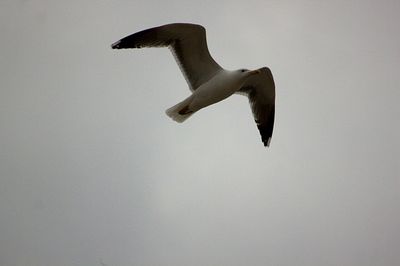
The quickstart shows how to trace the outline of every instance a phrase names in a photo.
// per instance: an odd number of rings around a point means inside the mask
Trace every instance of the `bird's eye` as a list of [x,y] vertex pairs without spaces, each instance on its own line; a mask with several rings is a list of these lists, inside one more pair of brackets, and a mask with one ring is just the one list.
[[242,73],[246,71],[244,70],[243,68],[241,71]]

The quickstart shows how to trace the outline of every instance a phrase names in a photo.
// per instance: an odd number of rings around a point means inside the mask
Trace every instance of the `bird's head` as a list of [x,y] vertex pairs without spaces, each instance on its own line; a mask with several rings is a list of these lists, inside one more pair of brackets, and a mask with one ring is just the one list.
[[247,78],[248,77],[253,76],[251,75],[256,75],[261,73],[260,70],[256,69],[258,70],[256,70],[240,69],[236,71],[238,72],[242,75]]

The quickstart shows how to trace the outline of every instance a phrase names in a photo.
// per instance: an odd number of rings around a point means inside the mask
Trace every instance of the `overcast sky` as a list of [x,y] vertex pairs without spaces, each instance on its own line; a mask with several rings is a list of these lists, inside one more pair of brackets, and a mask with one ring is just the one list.
[[[101,0],[96,1],[0,0],[0,266],[7,266],[259,266],[311,266],[316,265],[349,266],[400,266],[400,141],[399,108],[400,67],[399,0],[371,1],[305,1],[121,1]],[[183,124],[177,124],[166,116],[164,111],[191,94],[168,49],[112,50],[109,44],[133,32],[171,22],[191,22],[206,26],[210,52],[219,64],[228,69],[270,67],[274,75],[277,90],[275,128],[270,148],[264,148],[245,96],[235,96],[198,112]]]

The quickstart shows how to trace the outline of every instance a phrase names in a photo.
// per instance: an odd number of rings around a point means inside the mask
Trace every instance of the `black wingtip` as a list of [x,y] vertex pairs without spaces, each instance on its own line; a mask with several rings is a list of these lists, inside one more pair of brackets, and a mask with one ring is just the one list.
[[120,46],[121,40],[118,40],[118,41],[112,44],[111,47],[113,49],[120,49]]
[[265,147],[269,147],[271,142],[272,136],[272,131],[269,129],[260,125],[257,125],[260,133],[261,133],[261,140],[264,146]]
[[263,140],[264,147],[268,147],[269,148],[271,140],[271,138],[270,136],[267,140]]

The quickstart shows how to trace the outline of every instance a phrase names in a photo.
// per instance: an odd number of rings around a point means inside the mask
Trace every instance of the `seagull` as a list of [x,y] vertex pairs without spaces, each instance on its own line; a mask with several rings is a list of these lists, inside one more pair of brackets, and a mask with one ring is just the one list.
[[182,73],[185,78],[192,93],[191,95],[179,103],[166,110],[166,114],[175,121],[181,123],[201,109],[221,101],[234,94],[240,94],[248,97],[252,112],[264,146],[269,146],[273,131],[275,111],[275,86],[272,74],[269,68],[265,67],[255,70],[242,69],[234,70],[227,70],[222,68],[212,57],[209,52],[207,45],[205,28],[201,25],[185,23],[174,23],[151,28],[134,33],[119,40],[111,45],[112,49],[138,48],[149,47],[168,47],[171,51]]

